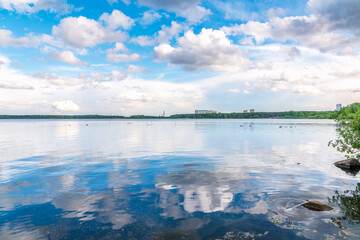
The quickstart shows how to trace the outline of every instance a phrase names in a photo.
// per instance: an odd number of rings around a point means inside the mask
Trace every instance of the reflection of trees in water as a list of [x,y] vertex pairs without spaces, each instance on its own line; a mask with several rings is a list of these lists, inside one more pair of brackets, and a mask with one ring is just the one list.
[[342,194],[341,194],[337,191],[335,191],[335,196],[329,199],[330,202],[338,204],[339,207],[344,215],[341,217],[336,218],[339,220],[346,220],[350,223],[353,224],[360,224],[360,183],[358,183],[356,189],[354,190],[347,190]]

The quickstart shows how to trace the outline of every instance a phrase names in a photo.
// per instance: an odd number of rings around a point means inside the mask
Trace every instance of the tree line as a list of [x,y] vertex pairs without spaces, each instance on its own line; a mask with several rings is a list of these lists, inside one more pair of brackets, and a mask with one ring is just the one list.
[[246,113],[221,113],[199,114],[178,114],[170,116],[169,118],[180,118],[201,119],[211,118],[218,119],[245,119],[268,118],[291,119],[335,119],[338,113],[335,111],[289,111],[285,112],[268,112]]
[[360,103],[355,103],[343,108],[339,111],[297,111],[275,112],[267,112],[245,113],[239,113],[235,112],[231,113],[220,113],[198,114],[178,114],[172,115],[168,117],[159,116],[133,115],[129,117],[122,116],[118,115],[0,115],[0,119],[169,119],[167,118],[174,119],[246,119],[267,118],[290,119],[338,119],[339,117],[346,118],[350,118],[355,115],[360,113]]

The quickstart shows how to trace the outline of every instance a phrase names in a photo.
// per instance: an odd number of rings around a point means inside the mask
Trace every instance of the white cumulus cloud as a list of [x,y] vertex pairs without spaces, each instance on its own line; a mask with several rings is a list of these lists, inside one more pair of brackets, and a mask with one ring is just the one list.
[[268,22],[260,22],[250,21],[246,23],[222,28],[228,35],[238,35],[244,37],[252,37],[257,44],[262,44],[265,39],[271,39],[282,42],[293,41],[319,50],[323,52],[332,52],[340,54],[354,54],[353,48],[360,48],[360,26],[358,23],[360,20],[360,1],[356,0],[346,0],[342,1],[334,0],[325,1],[321,0],[309,0],[308,4],[310,13],[308,16],[299,16],[281,17],[271,16]]
[[63,40],[67,44],[73,47],[78,48],[93,47],[99,44],[107,42],[120,42],[125,40],[127,35],[123,32],[119,31],[114,31],[106,28],[98,22],[92,19],[81,16],[79,17],[68,17],[61,20],[59,25],[53,27],[52,32],[54,36]]
[[150,25],[155,22],[161,19],[163,17],[159,13],[153,10],[148,10],[143,13],[142,17],[139,22],[143,25]]
[[135,53],[133,54],[122,54],[112,53],[108,53],[107,56],[107,60],[110,62],[116,62],[114,63],[121,62],[126,62],[137,61],[141,60],[141,56],[140,55]]
[[138,36],[131,39],[131,42],[137,43],[138,45],[143,46],[151,46],[155,44],[155,42],[153,38],[149,36],[145,36],[145,35],[143,36]]
[[16,11],[20,13],[34,13],[43,10],[51,12],[58,12],[67,13],[71,11],[72,10],[72,6],[68,4],[67,4],[66,0],[0,0],[0,8],[2,8],[11,11]]
[[50,84],[57,86],[74,86],[82,84],[84,84],[85,80],[82,78],[61,77],[54,73],[40,72],[38,73],[37,73],[33,76],[36,78],[47,80]]
[[122,52],[126,52],[126,53],[130,52],[128,48],[122,43],[120,42],[116,42],[115,45],[116,46],[112,49],[108,49],[107,52],[109,53]]
[[12,33],[10,30],[4,29],[0,29],[0,45],[5,47],[8,46],[27,46],[31,43],[30,42],[28,37],[14,38],[12,37]]
[[170,28],[164,25],[163,25],[161,29],[155,36],[155,40],[159,43],[166,43],[170,40],[179,35],[179,33],[183,32],[185,28],[184,25],[182,25],[172,20]]
[[295,86],[292,90],[292,92],[300,94],[307,95],[317,96],[323,94],[319,89],[314,86],[308,85],[297,85],[299,86]]
[[197,35],[191,31],[187,31],[184,36],[178,39],[179,47],[173,47],[168,44],[162,44],[154,48],[154,57],[158,60],[163,61],[167,61],[172,64],[181,66],[186,70],[193,71],[201,68],[206,69],[229,71],[232,72],[241,71],[249,65],[249,60],[244,55],[239,46],[232,44],[223,31],[219,30],[206,29],[202,29],[202,31]]
[[53,108],[58,111],[63,112],[76,112],[80,110],[80,108],[77,104],[70,100],[66,100],[64,101],[56,101],[52,103]]
[[110,80],[115,81],[120,81],[126,79],[127,75],[128,74],[117,71],[112,71],[110,75]]
[[180,0],[182,1],[176,0],[139,0],[138,2],[142,5],[159,9],[163,9],[172,12],[176,13],[177,15],[185,18],[189,21],[194,22],[199,22],[211,13],[211,11],[201,6],[200,5],[200,0]]
[[119,71],[111,71],[110,73],[106,73],[92,72],[89,74],[81,74],[80,78],[88,80],[90,80],[98,82],[118,81],[119,81],[123,80],[127,78],[127,74]]
[[127,30],[131,28],[134,24],[134,20],[127,16],[121,12],[117,10],[112,10],[114,11],[110,14],[106,13],[102,14],[99,20],[103,22],[109,29],[114,30],[121,28]]
[[61,52],[49,53],[47,56],[49,57],[65,63],[81,66],[89,66],[89,63],[85,62],[82,61],[75,56],[73,52],[69,51],[63,51]]
[[170,26],[162,25],[161,30],[160,30],[152,36],[139,36],[132,38],[131,42],[137,43],[141,46],[152,46],[156,44],[165,43],[167,43],[174,38],[178,37],[180,33],[181,33],[188,28],[184,24],[180,24],[174,21],[172,21]]
[[0,88],[7,89],[17,89],[30,90],[34,90],[34,87],[33,86],[17,83],[0,83]]
[[137,73],[148,72],[149,70],[147,68],[139,66],[133,65],[129,65],[127,68],[127,72],[130,73]]

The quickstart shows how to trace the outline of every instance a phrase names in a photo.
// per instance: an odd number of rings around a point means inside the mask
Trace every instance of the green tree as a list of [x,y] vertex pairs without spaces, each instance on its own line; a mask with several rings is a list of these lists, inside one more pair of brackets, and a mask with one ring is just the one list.
[[337,191],[335,191],[335,196],[329,199],[330,202],[338,204],[339,207],[344,216],[340,217],[337,217],[337,220],[347,220],[349,223],[354,224],[360,224],[360,183],[358,183],[356,189],[354,190],[347,190],[343,193],[342,194]]
[[337,133],[338,131],[338,139],[330,141],[329,146],[336,148],[340,152],[345,154],[348,159],[355,159],[360,160],[360,103],[354,103],[349,106],[344,108],[340,111],[336,120],[338,124]]

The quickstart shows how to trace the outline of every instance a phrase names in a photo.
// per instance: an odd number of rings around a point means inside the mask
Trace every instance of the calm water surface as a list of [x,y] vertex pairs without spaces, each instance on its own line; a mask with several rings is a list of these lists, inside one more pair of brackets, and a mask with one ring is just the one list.
[[[344,172],[333,165],[334,161],[343,160],[342,156],[327,146],[328,141],[336,138],[336,125],[330,120],[165,120],[158,121],[58,120],[1,120],[0,125],[0,239],[314,239],[359,239],[360,235],[359,176]],[[332,206],[334,210],[326,212],[313,212],[298,205],[307,200],[317,200]]]

